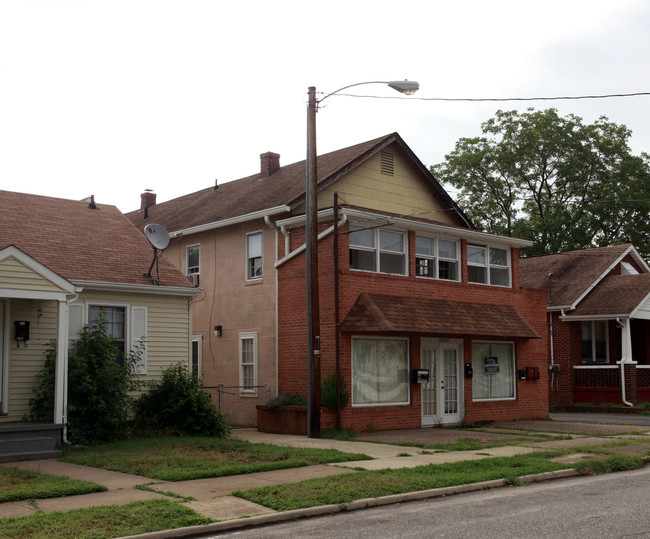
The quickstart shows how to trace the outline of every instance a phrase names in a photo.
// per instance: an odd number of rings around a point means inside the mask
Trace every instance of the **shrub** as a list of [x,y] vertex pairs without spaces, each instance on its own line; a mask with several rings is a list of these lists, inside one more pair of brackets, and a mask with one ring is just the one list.
[[[143,343],[123,358],[113,338],[106,330],[104,322],[101,318],[90,326],[83,326],[79,339],[73,342],[69,352],[68,371],[68,395],[67,416],[68,438],[71,443],[90,444],[115,440],[125,436],[133,402],[128,393],[139,388],[139,383],[133,379],[134,366],[141,356]],[[39,384],[34,390],[35,395],[30,401],[29,420],[53,420],[53,412],[55,381],[56,345],[54,341],[50,341],[47,346],[44,365],[38,376]]]
[[136,424],[142,428],[174,435],[193,434],[211,436],[227,436],[230,430],[224,415],[220,413],[210,399],[209,394],[204,391],[202,379],[189,371],[186,365],[176,363],[163,370],[161,380],[151,382],[148,392],[144,394],[138,399],[136,407]]
[[[322,380],[321,387],[321,405],[328,408],[335,410],[337,409],[336,380],[336,375],[329,375]],[[341,408],[344,408],[348,403],[350,396],[344,377],[340,376]]]
[[275,397],[269,401],[266,405],[269,408],[275,408],[281,406],[293,405],[296,406],[305,406],[308,404],[306,399],[302,396],[297,394],[293,395],[280,394]]

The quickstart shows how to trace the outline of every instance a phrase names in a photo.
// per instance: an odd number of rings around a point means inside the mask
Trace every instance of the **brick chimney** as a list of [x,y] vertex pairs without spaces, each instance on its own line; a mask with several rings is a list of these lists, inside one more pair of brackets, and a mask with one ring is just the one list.
[[141,209],[145,209],[156,204],[156,195],[151,189],[146,189],[144,193],[141,194]]
[[261,166],[260,171],[260,177],[264,178],[269,176],[276,172],[280,167],[280,154],[275,153],[271,152],[267,152],[260,155],[260,162]]

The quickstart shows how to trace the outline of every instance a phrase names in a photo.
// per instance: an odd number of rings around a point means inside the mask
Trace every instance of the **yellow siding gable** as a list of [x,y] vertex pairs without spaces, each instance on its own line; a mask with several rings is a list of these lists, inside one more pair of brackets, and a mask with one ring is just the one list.
[[27,266],[15,258],[9,257],[0,262],[0,288],[15,290],[26,290],[61,293],[62,289]]
[[377,153],[358,167],[319,194],[318,207],[331,207],[333,203],[333,195],[336,190],[341,203],[403,215],[427,219],[453,225],[457,223],[434,193],[409,160],[406,159],[396,147],[390,146],[383,151],[393,155],[393,175],[382,173],[382,152]]

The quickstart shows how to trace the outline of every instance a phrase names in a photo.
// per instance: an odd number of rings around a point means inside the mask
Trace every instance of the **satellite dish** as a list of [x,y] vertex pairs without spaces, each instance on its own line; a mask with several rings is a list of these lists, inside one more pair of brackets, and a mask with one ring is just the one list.
[[158,260],[158,251],[162,251],[168,247],[170,240],[169,233],[162,225],[156,224],[149,224],[144,229],[144,233],[149,242],[152,246],[154,252],[153,259],[148,271],[145,276],[152,281],[153,284],[160,285],[159,277],[154,279],[151,274],[154,264],[156,264]]
[[162,250],[166,249],[168,247],[170,240],[168,231],[162,225],[156,224],[148,224],[144,229],[144,233],[150,243],[155,249]]

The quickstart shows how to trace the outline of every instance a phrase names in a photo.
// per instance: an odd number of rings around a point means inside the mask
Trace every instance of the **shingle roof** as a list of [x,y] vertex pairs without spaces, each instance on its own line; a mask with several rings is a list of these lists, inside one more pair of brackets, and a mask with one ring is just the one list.
[[642,302],[650,300],[650,272],[636,275],[611,275],[602,280],[579,304],[576,309],[567,314],[571,316],[603,316],[607,315],[618,316],[630,315]]
[[551,280],[551,297],[550,306],[566,306],[573,305],[589,288],[630,248],[632,244],[622,244],[613,246],[568,252],[552,255],[524,258],[520,260],[520,277],[522,286],[530,288],[539,288],[548,290],[549,278],[549,273],[553,274]]
[[354,333],[380,333],[466,335],[493,337],[522,338],[539,338],[536,333],[512,306],[451,301],[361,293],[356,302],[346,317],[341,327],[342,331]]
[[[63,199],[5,191],[0,191],[0,249],[13,245],[64,278],[71,281],[91,281],[112,283],[146,285],[152,282],[145,277],[153,258],[153,250],[144,236],[115,206],[96,204],[96,209],[90,209],[88,202]],[[163,285],[193,288],[186,277],[163,258],[159,262],[160,281]]]
[[[292,209],[304,202],[305,188],[305,160],[296,163],[284,166],[269,176],[263,177],[259,173],[237,180],[220,184],[217,188],[211,187],[165,202],[150,206],[147,211],[149,217],[144,219],[144,210],[137,210],[126,214],[140,229],[146,223],[160,223],[171,232],[217,222],[281,206],[287,206]],[[442,198],[449,207],[456,208],[458,213],[466,223],[471,223],[445,191],[408,147],[396,132],[388,135],[339,150],[318,156],[317,165],[320,191],[385,147],[393,143],[397,144],[412,161],[438,197]]]

